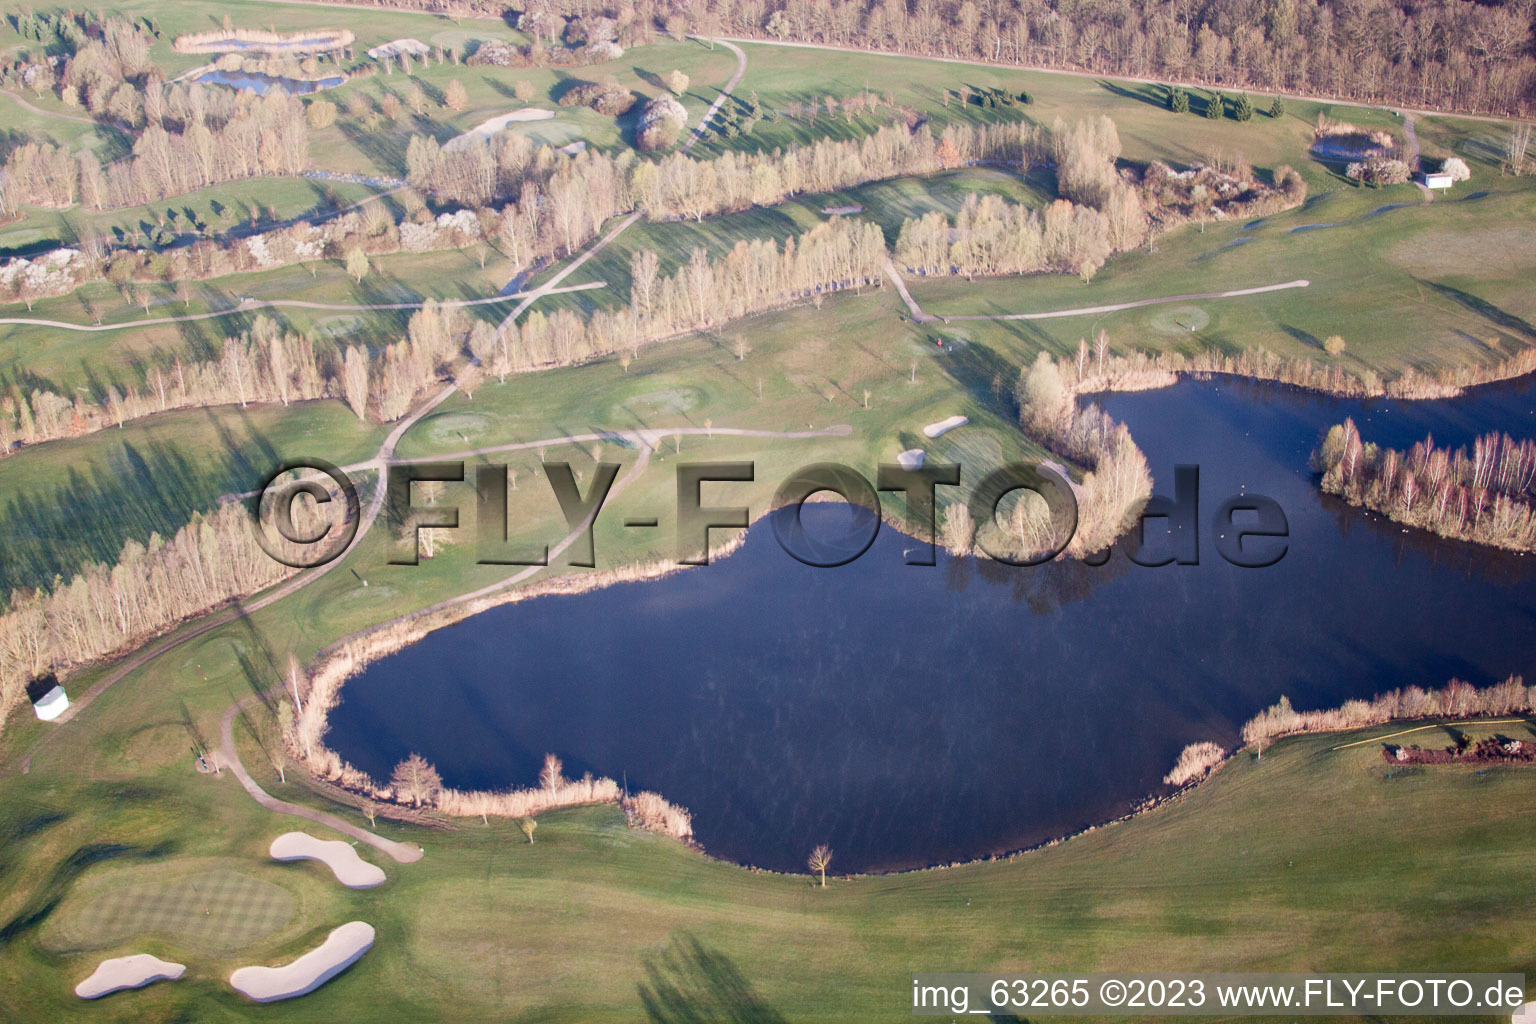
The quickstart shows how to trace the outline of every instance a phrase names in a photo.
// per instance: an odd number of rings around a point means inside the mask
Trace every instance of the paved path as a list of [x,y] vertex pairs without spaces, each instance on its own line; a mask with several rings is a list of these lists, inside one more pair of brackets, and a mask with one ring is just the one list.
[[232,772],[250,796],[263,807],[276,813],[291,815],[325,826],[379,849],[400,863],[411,863],[421,859],[424,853],[420,846],[405,844],[382,837],[331,814],[277,799],[269,794],[249,775],[239,758],[235,743],[233,727],[236,716],[246,707],[258,699],[253,695],[231,706],[225,713],[221,722],[220,763]]
[[8,90],[0,90],[9,96],[25,109],[40,116],[65,120],[91,125],[98,128],[104,127],[93,119],[88,117],[52,112],[35,106],[15,93]]
[[[501,322],[498,329],[509,330],[514,326],[518,317],[543,296],[554,293],[558,284],[611,243],[642,216],[639,210],[623,217],[613,229],[543,285],[532,290]],[[736,71],[726,84],[720,95],[706,111],[681,151],[686,153],[702,137],[710,120],[731,94],[746,71],[746,54],[731,42],[721,42],[737,55],[738,62]]]
[[1153,305],[1185,301],[1211,300],[1229,298],[1308,287],[1311,281],[1303,279],[1280,284],[1210,293],[1197,293],[1137,300],[1121,303],[1033,313],[936,315],[924,312],[907,290],[896,267],[888,260],[886,270],[895,282],[915,321],[924,323],[962,321],[1010,321],[1048,319],[1100,314]]
[[1409,111],[1403,111],[1404,132],[1408,145],[1407,163],[1414,184],[1421,192],[1425,203],[1432,201],[1432,192],[1424,182],[1418,179],[1421,172],[1420,144],[1416,132],[1416,115]]
[[[258,300],[247,298],[237,306],[224,310],[181,316],[150,318],[110,324],[85,325],[53,320],[16,317],[0,318],[0,325],[18,325],[41,326],[81,332],[102,332],[161,324],[189,322],[218,318],[265,308],[287,307],[329,311],[354,312],[419,309],[428,301],[401,303],[354,304],[336,304],[297,300]],[[516,292],[468,300],[443,299],[434,301],[441,307],[468,307],[497,304],[526,296],[535,296],[535,292]],[[538,291],[538,295],[585,290],[606,287],[606,281],[596,281],[562,288],[548,287]]]
[[898,269],[892,260],[888,256],[884,263],[886,273],[894,283],[897,290],[906,305],[913,319],[918,322],[932,322],[938,320],[938,317],[925,313],[910,293]]
[[[684,152],[690,151],[694,144],[704,137],[710,122],[732,93],[744,75],[747,67],[746,53],[733,43],[722,39],[720,43],[737,56],[737,68],[716,99],[706,111],[695,128],[691,136],[682,148]],[[706,41],[704,37],[692,36],[691,38]]]
[[595,286],[591,284],[562,289],[556,287],[567,277],[604,248],[642,215],[637,211],[624,217],[612,230],[542,285],[527,292],[517,293],[522,299],[499,325],[499,330],[510,330],[515,324],[516,319],[541,297],[560,291],[570,291]]

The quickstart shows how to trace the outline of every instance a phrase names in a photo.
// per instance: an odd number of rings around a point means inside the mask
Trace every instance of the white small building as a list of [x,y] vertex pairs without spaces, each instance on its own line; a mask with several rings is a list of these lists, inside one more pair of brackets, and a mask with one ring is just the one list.
[[1448,189],[1453,186],[1454,180],[1451,174],[1443,172],[1425,172],[1423,176],[1423,184],[1430,189]]
[[37,718],[44,721],[54,721],[70,706],[67,695],[55,676],[51,673],[28,682],[27,692]]

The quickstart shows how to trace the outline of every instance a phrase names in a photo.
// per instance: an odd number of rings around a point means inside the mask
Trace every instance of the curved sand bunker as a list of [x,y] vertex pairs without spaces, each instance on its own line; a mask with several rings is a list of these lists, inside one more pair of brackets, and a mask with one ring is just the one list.
[[96,999],[121,990],[139,988],[160,980],[174,980],[180,978],[186,971],[185,965],[164,961],[150,954],[136,954],[103,961],[89,977],[76,986],[75,994],[82,999]]
[[903,469],[914,471],[922,468],[925,460],[925,451],[921,449],[909,449],[897,454],[897,462]]
[[303,832],[289,832],[278,837],[272,842],[269,852],[274,859],[281,861],[308,859],[318,860],[325,864],[342,884],[353,889],[369,888],[382,884],[386,879],[385,872],[380,868],[364,861],[350,844],[340,840],[324,841]]
[[394,57],[401,53],[409,53],[415,56],[431,53],[431,47],[417,39],[408,37],[391,41],[372,48],[366,51],[368,56],[376,60],[382,57]]
[[926,426],[922,432],[929,438],[936,438],[950,430],[968,423],[968,417],[956,415]]
[[235,970],[229,980],[231,986],[244,995],[258,1002],[272,1002],[304,995],[316,989],[360,959],[373,944],[375,929],[365,922],[353,921],[334,929],[322,945],[282,967],[246,967]]
[[443,144],[442,150],[449,151],[474,143],[488,140],[515,122],[550,120],[555,117],[555,113],[546,109],[536,108],[525,108],[489,119]]

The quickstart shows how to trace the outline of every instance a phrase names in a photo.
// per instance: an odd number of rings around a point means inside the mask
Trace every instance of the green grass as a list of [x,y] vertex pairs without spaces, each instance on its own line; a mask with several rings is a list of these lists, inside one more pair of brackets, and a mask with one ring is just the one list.
[[[767,1007],[791,1020],[889,1020],[908,1011],[910,972],[937,969],[976,971],[1444,970],[1449,963],[1489,971],[1529,971],[1536,944],[1522,924],[1534,870],[1528,768],[1396,768],[1372,745],[1332,750],[1357,734],[1284,740],[1258,761],[1242,754],[1189,796],[1139,817],[1015,859],[892,876],[831,880],[824,891],[806,877],[755,874],[702,857],[667,839],[626,829],[617,811],[600,807],[545,815],[531,847],[511,823],[462,822],[449,832],[383,826],[386,835],[423,844],[428,856],[412,866],[383,862],[390,881],[375,891],[348,892],[321,876],[265,863],[263,845],[293,823],[258,808],[229,780],[195,775],[184,752],[153,766],[122,760],[132,722],[174,720],[177,699],[214,704],[229,698],[229,681],[191,670],[226,667],[227,638],[170,656],[160,684],[126,683],[34,758],[30,776],[0,776],[0,820],[13,887],[0,898],[0,1005],[9,1020],[249,1019],[257,1013],[223,983],[235,966],[289,960],[344,920],[365,919],[379,931],[375,946],[356,966],[314,994],[283,1006],[282,1020],[437,1021],[447,1003],[461,1021],[643,1020],[646,998],[677,999],[669,1012],[730,1015]],[[286,931],[232,953],[210,948],[199,930],[107,942],[90,952],[65,951],[46,940],[126,871],[110,862],[89,866],[63,882],[50,880],[52,867],[98,836],[130,841],[141,871],[185,886],[206,876],[209,855],[249,876],[278,879],[305,894]],[[190,965],[186,979],[86,1006],[68,992],[102,957],[146,949]],[[248,743],[245,760],[275,793],[307,804],[317,799],[296,784],[280,785]],[[173,728],[144,750],[186,751]],[[1470,729],[1533,738],[1529,725]],[[46,727],[29,723],[16,730],[28,742]]]
[[[287,889],[271,881],[247,873],[239,860],[197,871],[192,865],[173,861],[168,864],[105,872],[77,886],[50,919],[40,941],[52,953],[87,952],[130,943],[148,936],[217,953],[236,952],[284,927],[294,915],[296,901]],[[158,874],[154,881],[143,877]]]
[[1392,378],[1409,368],[1431,372],[1443,366],[1489,365],[1536,342],[1536,298],[1526,286],[1536,262],[1536,194],[1522,182],[1489,180],[1469,191],[1420,206],[1414,187],[1328,193],[1295,210],[1254,223],[1189,228],[1157,239],[1153,248],[1113,258],[1089,285],[1062,275],[1027,278],[909,280],[909,287],[926,311],[939,315],[1036,312],[1097,306],[1154,297],[1216,292],[1309,279],[1310,288],[1196,303],[1208,323],[1194,332],[1168,329],[1168,306],[1154,306],[1106,314],[990,325],[990,330],[1011,333],[1022,343],[1067,348],[1103,329],[1119,347],[1138,350],[1225,351],[1259,348],[1323,362],[1322,339],[1337,333],[1349,344],[1341,365],[1357,374],[1367,369]]
[[0,596],[17,588],[49,585],[57,573],[67,577],[90,561],[114,562],[127,539],[145,543],[154,532],[166,539],[187,522],[191,510],[210,510],[222,495],[256,489],[282,458],[318,455],[342,464],[373,456],[384,430],[361,422],[338,401],[282,406],[173,411],[75,439],[50,442],[0,460],[0,520],[5,526],[4,558],[0,560]]
[[297,177],[272,177],[229,183],[141,206],[95,212],[78,207],[63,212],[27,207],[27,215],[0,228],[0,252],[27,254],[63,245],[76,245],[82,237],[96,236],[111,246],[144,246],[161,224],[174,233],[198,233],[205,224],[216,237],[258,221],[275,221],[316,220],[339,207],[349,206],[377,193],[373,187],[343,182],[325,182]]

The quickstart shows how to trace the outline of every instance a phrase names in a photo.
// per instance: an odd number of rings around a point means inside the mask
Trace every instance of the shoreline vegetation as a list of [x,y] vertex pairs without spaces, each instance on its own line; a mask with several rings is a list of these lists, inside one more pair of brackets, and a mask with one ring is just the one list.
[[281,55],[300,53],[308,54],[342,49],[353,44],[356,36],[348,29],[316,29],[286,34],[257,29],[234,28],[179,35],[172,43],[172,49],[178,53],[193,54],[230,52],[257,52]]
[[[875,877],[941,870],[1003,860],[1054,847],[1084,835],[1138,818],[1168,803],[1181,801],[1231,759],[1252,748],[1256,760],[1277,740],[1304,735],[1352,732],[1400,722],[1438,722],[1453,726],[1536,712],[1536,686],[1527,687],[1521,676],[1514,675],[1482,689],[1455,678],[1441,688],[1410,687],[1388,691],[1367,700],[1351,700],[1337,707],[1298,712],[1284,696],[1242,726],[1241,745],[1229,752],[1216,742],[1202,741],[1187,745],[1163,782],[1171,791],[1142,797],[1126,813],[1020,849],[997,852],[963,860],[885,871],[850,873],[844,877]],[[466,792],[443,789],[438,810],[451,817],[522,817],[547,810],[597,803],[612,803],[624,809],[629,824],[676,837],[705,858],[718,860],[692,838],[691,816],[658,794],[646,792],[625,799],[611,779],[564,780],[558,758],[547,754],[540,788]],[[754,874],[789,875],[749,864],[726,861]],[[548,784],[551,772],[565,790]],[[1522,758],[1510,758],[1511,765],[1527,763]],[[590,789],[596,795],[590,799],[579,798]],[[563,803],[559,793],[576,795]],[[355,796],[363,791],[340,786]],[[1420,763],[1442,763],[1431,756]]]
[[1432,436],[1414,445],[1407,453],[1363,441],[1352,418],[1330,428],[1312,462],[1321,473],[1320,488],[1354,505],[1376,511],[1391,520],[1423,529],[1442,537],[1521,552],[1536,552],[1536,509],[1530,500],[1536,489],[1536,443],[1493,432],[1476,439],[1471,448],[1436,447]]

